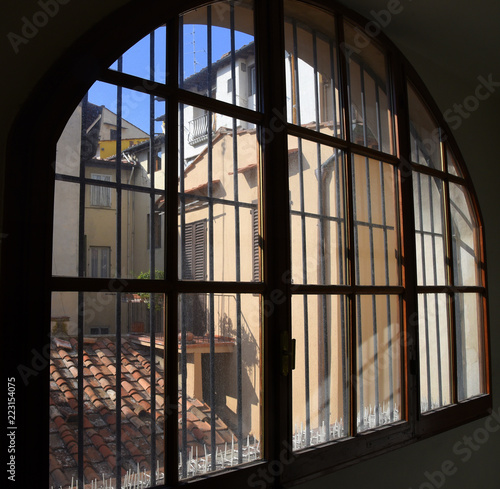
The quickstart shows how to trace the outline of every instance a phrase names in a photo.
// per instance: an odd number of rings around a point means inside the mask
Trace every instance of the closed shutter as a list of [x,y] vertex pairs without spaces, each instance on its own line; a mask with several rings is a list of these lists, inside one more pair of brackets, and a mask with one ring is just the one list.
[[206,220],[201,220],[192,223],[186,224],[184,237],[183,264],[183,279],[200,280],[206,280]]
[[182,250],[183,256],[182,279],[193,279],[194,275],[192,271],[193,253],[193,224],[191,223],[185,225],[184,236],[184,249]]
[[194,264],[193,268],[195,280],[206,280],[206,220],[196,221],[198,222],[193,223],[194,229],[194,241],[193,245],[194,259]]

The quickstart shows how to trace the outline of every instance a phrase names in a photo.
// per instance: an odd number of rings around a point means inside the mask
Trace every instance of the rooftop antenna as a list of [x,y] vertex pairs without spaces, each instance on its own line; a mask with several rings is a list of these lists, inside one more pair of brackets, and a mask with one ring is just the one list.
[[196,51],[196,40],[195,27],[193,24],[192,35],[192,40],[190,44],[192,44],[193,48],[193,70],[195,74],[197,71],[197,65],[199,64],[197,60],[196,59],[196,54],[202,52],[206,52],[205,48],[204,50]]

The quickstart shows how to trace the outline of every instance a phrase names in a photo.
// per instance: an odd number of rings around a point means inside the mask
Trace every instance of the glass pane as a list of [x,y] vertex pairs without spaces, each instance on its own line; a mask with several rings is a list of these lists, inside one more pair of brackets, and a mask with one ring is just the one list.
[[[165,196],[143,192],[122,191],[121,254],[121,276],[126,278],[155,279],[164,279],[165,236]],[[154,274],[150,273],[152,267],[156,270]]]
[[292,300],[292,335],[296,340],[296,366],[293,372],[293,448],[296,450],[347,436],[349,428],[348,336],[346,320],[346,299],[342,296],[294,296]]
[[[133,278],[146,270],[143,263],[137,263],[138,258],[148,255],[147,233],[141,233],[142,223],[151,212],[145,209],[154,208],[157,239],[163,228],[159,217],[164,211],[164,197],[156,192],[152,204],[149,193],[139,193],[123,190],[117,193],[117,184],[150,189],[164,189],[165,171],[165,141],[161,121],[155,121],[156,115],[164,116],[164,102],[139,92],[125,89],[120,90],[122,101],[122,119],[117,113],[118,87],[97,82],[72,115],[59,140],[56,162],[57,179],[54,206],[53,274],[57,275],[98,277],[103,278],[119,276]],[[96,183],[81,184],[65,181],[67,175],[84,178]],[[150,130],[155,132],[153,157],[150,154]],[[158,245],[158,266],[163,272],[163,256]],[[116,151],[121,151],[121,163],[117,165]],[[121,246],[117,247],[116,239],[121,235]],[[80,231],[80,221],[83,216],[84,226]],[[141,125],[145,130],[140,129],[136,124]],[[124,117],[130,117],[131,122]]]
[[255,110],[257,102],[255,92],[257,76],[255,58],[253,11],[253,0],[241,0],[237,2],[221,1],[183,14],[180,19],[180,65],[179,69],[181,78],[180,85],[184,89],[239,106]]
[[[110,278],[119,276],[125,272],[123,260],[118,263],[118,256],[116,243],[117,235],[117,197],[116,190],[108,187],[103,185],[86,185],[84,229],[83,244],[84,248],[84,262],[81,267],[85,270],[80,276],[99,278]],[[93,169],[87,168],[88,178],[103,182],[109,182],[115,178],[113,170],[97,168],[100,173],[93,173]],[[74,237],[78,239],[78,234]]]
[[84,455],[79,452],[78,441],[79,436],[78,423],[78,386],[80,381],[78,374],[78,353],[75,339],[78,329],[78,293],[58,292],[52,294],[50,337],[49,432],[49,487],[68,487],[73,481],[78,479],[78,457]]
[[447,150],[447,160],[448,172],[453,175],[456,176],[463,178],[463,174],[462,173],[459,165],[456,159],[452,153],[448,148]]
[[408,83],[408,95],[410,123],[411,157],[413,162],[418,164],[427,166],[435,169],[442,170],[441,152],[440,143],[440,133],[438,125],[422,100],[412,86]]
[[[195,144],[189,143],[190,132],[182,129],[189,126],[185,123],[180,128],[179,222],[179,245],[182,252],[179,263],[179,277],[189,280],[253,281],[259,279],[260,261],[260,246],[258,216],[259,178],[259,147],[255,128],[243,131],[236,127],[241,121],[218,114],[206,113],[215,126],[218,122],[227,126],[212,130],[212,124],[205,128],[206,137],[203,143]],[[188,117],[195,109],[190,106],[179,106],[180,118],[189,121]]]
[[379,49],[372,39],[349,23],[345,23],[345,42],[344,51],[348,59],[348,74],[351,127],[351,139],[354,143],[389,153],[394,153],[395,148],[394,137],[394,125],[391,101],[391,86],[387,77],[388,67],[385,53]]
[[[122,95],[122,127],[121,147],[122,157],[122,172],[121,181],[125,184],[165,189],[165,154],[166,150],[164,129],[165,111],[165,101],[157,100],[155,96],[123,88]],[[151,151],[151,135],[154,134],[154,141],[153,150]],[[105,141],[101,141],[102,145],[109,144]]]
[[[85,147],[88,154],[87,158],[91,158],[106,161],[110,164],[115,162],[118,150],[122,150],[122,163],[130,165],[131,161],[126,158],[124,151],[131,146],[149,141],[149,104],[150,96],[141,92],[125,89],[120,89],[115,86],[100,82],[96,82],[88,92],[88,103],[83,103],[83,119],[86,136]],[[118,108],[118,97],[121,92],[122,105]],[[156,131],[161,131],[161,126],[157,122]],[[122,110],[121,120],[119,116],[119,110]],[[121,179],[125,184],[125,176]]]
[[80,185],[67,182],[57,181],[55,183],[53,231],[52,274],[60,276],[78,276],[79,264],[78,260],[80,245],[78,238],[79,228],[79,213]]
[[[75,487],[81,469],[86,487],[129,487],[127,483],[137,480],[149,486],[164,484],[163,421],[164,417],[163,366],[164,301],[162,294],[152,297],[148,294],[117,294],[111,286],[109,291],[97,293],[56,292],[52,295],[51,328],[50,409],[49,436],[50,477],[49,486]],[[117,445],[117,415],[121,417],[121,443]],[[80,446],[78,427],[81,421],[84,429]],[[78,367],[78,354],[83,356],[82,371]],[[79,341],[77,331],[83,328],[83,342]],[[83,398],[79,397],[78,385],[83,386]],[[117,396],[117,386],[121,386],[121,396]],[[150,348],[152,337],[156,348]],[[115,334],[119,325],[121,335]],[[84,487],[80,478],[78,486]],[[121,481],[116,483],[118,473]],[[157,332],[151,335],[151,328]]]
[[[122,67],[121,72],[140,77],[146,80],[151,80],[161,83],[166,83],[166,30],[165,26],[161,26],[139,41],[130,48],[121,56],[122,60]],[[118,70],[118,61],[116,61],[109,67],[114,70]],[[144,88],[150,88],[149,84],[145,83]]]
[[470,196],[465,187],[450,183],[450,200],[451,214],[454,274],[454,281],[455,285],[461,285],[470,286],[481,285],[481,271],[482,267],[480,249],[480,227],[476,216],[476,212]]
[[92,158],[97,151],[97,147],[94,149],[92,144],[88,141],[82,154],[82,150],[81,138],[82,134],[82,112],[94,112],[94,114],[88,113],[88,120],[95,120],[94,116],[97,111],[94,111],[92,106],[88,106],[90,111],[84,111],[81,103],[75,109],[73,113],[70,117],[57,143],[56,152],[55,171],[60,174],[75,176],[79,176],[81,163],[82,159],[82,155],[86,158]]
[[[105,160],[117,154],[117,87],[106,83],[96,82],[90,89],[86,96],[75,109],[58,141],[56,159],[56,173],[80,176],[80,168],[86,162],[96,160]],[[147,138],[145,131],[135,130],[130,133],[130,137],[141,138]],[[122,138],[127,134],[127,124],[124,120],[123,125]]]
[[180,405],[179,422],[179,475],[182,479],[229,467],[261,458],[260,450],[261,430],[261,375],[260,368],[261,334],[260,297],[248,294],[187,294],[181,296],[179,302],[179,401]]
[[[156,171],[162,168],[164,145],[163,123],[165,112],[165,102],[138,91],[123,89],[101,82],[96,82],[89,91],[86,98],[79,104],[71,116],[58,142],[56,160],[56,173],[79,177],[81,165],[90,163],[116,170],[116,155],[120,150],[122,154],[122,167],[124,174],[121,179],[122,183],[144,186],[150,186],[149,143],[151,139],[150,134],[154,134],[154,161],[153,166]],[[155,185],[160,188],[164,186],[161,176],[158,175]],[[120,95],[122,103],[119,108],[117,101]],[[121,118],[118,116],[121,109]]]
[[400,284],[399,234],[398,205],[397,201],[398,197],[396,174],[392,165],[356,155],[353,155],[354,194],[354,207],[356,275],[356,283],[363,285],[396,285]]
[[420,294],[418,298],[419,314],[419,342],[420,364],[420,386],[421,408],[422,412],[430,411],[451,403],[451,370],[449,322],[447,296],[443,294]]
[[289,136],[288,143],[288,158],[292,243],[292,277],[294,283],[325,284],[344,284],[346,280],[344,188],[344,162],[342,152],[334,148]]
[[457,365],[458,399],[463,400],[481,394],[487,393],[486,378],[485,357],[483,312],[482,299],[480,294],[455,294],[455,303],[457,346]]
[[440,179],[414,172],[413,176],[415,219],[415,231],[418,285],[443,285],[447,284],[446,271],[446,252],[443,183]]
[[357,345],[357,400],[358,406],[357,421],[358,433],[372,428],[400,420],[402,415],[401,366],[401,345],[400,300],[398,296],[368,295],[357,297],[356,341]]
[[339,100],[338,61],[337,45],[335,31],[335,18],[329,13],[295,0],[286,0],[285,5],[285,70],[287,90],[287,118],[289,122],[331,135],[339,137],[342,135],[341,113]]

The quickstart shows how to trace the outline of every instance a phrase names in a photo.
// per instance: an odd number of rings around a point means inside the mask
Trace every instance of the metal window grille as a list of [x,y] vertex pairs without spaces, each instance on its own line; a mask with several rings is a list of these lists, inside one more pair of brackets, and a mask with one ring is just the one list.
[[[424,314],[427,318],[428,301],[438,300],[436,266],[428,277],[424,240],[429,237],[433,254],[443,247],[443,255],[451,264],[446,275],[453,278],[453,257],[457,255],[451,244],[449,182],[465,183],[465,179],[434,168],[427,170],[412,165],[415,203],[415,223],[410,223],[401,202],[412,203],[400,194],[409,187],[401,179],[402,162],[387,145],[382,127],[382,97],[387,97],[391,113],[395,90],[389,82],[382,81],[362,60],[337,53],[343,39],[343,17],[338,15],[333,39],[293,18],[286,20],[292,31],[290,74],[294,104],[290,122],[283,121],[283,135],[274,127],[273,140],[263,145],[255,168],[266,176],[258,204],[240,198],[239,138],[242,120],[254,129],[264,143],[271,113],[238,107],[236,90],[232,89],[231,105],[215,99],[216,60],[212,60],[214,7],[207,5],[205,12],[207,57],[206,82],[201,94],[188,94],[173,76],[158,89],[148,89],[150,142],[155,137],[155,97],[167,98],[165,161],[165,180],[158,182],[153,171],[146,187],[125,178],[122,160],[123,90],[132,84],[119,58],[116,73],[106,72],[100,78],[115,83],[117,107],[115,181],[110,175],[92,174],[89,180],[85,173],[86,163],[82,158],[79,177],[57,174],[56,179],[80,185],[78,277],[84,277],[87,264],[85,252],[86,189],[90,187],[90,206],[111,207],[111,190],[116,194],[116,279],[123,279],[125,220],[124,192],[137,192],[146,198],[149,209],[146,228],[150,280],[143,285],[133,279],[114,295],[114,367],[117,386],[128,376],[122,357],[124,303],[128,294],[145,287],[149,309],[149,369],[150,399],[154,399],[158,376],[156,332],[163,334],[167,402],[175,398],[173,413],[167,413],[165,428],[170,445],[164,443],[163,471],[155,470],[161,458],[157,450],[157,409],[155,401],[144,415],[149,424],[151,444],[147,485],[176,484],[187,478],[262,457],[259,440],[244,438],[247,327],[242,312],[243,295],[258,295],[260,309],[276,290],[284,291],[283,314],[262,318],[265,339],[276,348],[280,334],[290,332],[290,305],[296,298],[302,307],[301,325],[304,378],[305,429],[293,429],[289,419],[282,422],[275,413],[282,407],[289,412],[294,386],[273,378],[286,374],[289,349],[276,362],[267,343],[263,345],[264,387],[287,395],[279,400],[267,389],[265,435],[271,434],[270,421],[275,421],[296,449],[326,442],[399,421],[415,423],[413,408],[417,398],[402,381],[402,370],[410,367],[414,346],[404,345],[397,332],[415,336],[415,331],[405,328],[415,295],[424,294]],[[217,406],[222,402],[218,385],[217,338],[229,322],[216,317],[216,304],[222,294],[232,298],[235,368],[233,446],[222,455],[217,448]],[[195,322],[201,325],[196,333],[207,338],[207,350],[203,362],[205,396],[211,411],[202,419],[210,428],[203,457],[188,450],[190,402],[188,398],[188,337]],[[299,221],[301,283],[283,283],[290,255],[279,246],[289,244],[289,223],[272,223],[272,203],[278,203],[281,211],[287,211],[286,171],[282,167],[288,149],[285,136],[297,139],[298,206],[290,211],[290,218]],[[258,94],[257,108],[271,106],[272,97],[282,92],[286,82],[277,69],[270,71],[264,61],[275,60],[284,68],[284,51],[273,47],[267,55],[260,44],[256,64],[249,69],[249,95]],[[89,482],[85,475],[84,380],[85,287],[97,292],[102,283],[96,280],[78,290],[77,378],[78,382],[78,482]],[[216,257],[218,213],[222,207],[234,218],[234,276],[231,281],[217,280]],[[231,120],[223,129],[232,142],[232,167],[225,170],[233,198],[221,194],[213,171],[218,117]],[[450,305],[451,346],[462,354],[464,338],[457,324],[461,319],[465,291],[484,297],[484,286],[445,290]],[[189,145],[206,142],[206,181],[195,192],[185,186],[191,169],[184,144],[185,126]],[[115,481],[123,481],[122,457],[127,440],[120,415],[127,401],[117,387],[115,399]],[[307,101],[302,99],[299,30],[310,34],[314,85]],[[90,251],[90,277],[110,278],[110,248],[91,246]],[[170,60],[171,73],[183,72],[184,44],[174,37],[178,28],[183,31],[183,16],[168,23],[167,38],[178,50],[178,59]],[[420,259],[423,281],[419,283],[401,268],[402,248],[412,250],[410,240],[415,238],[417,251],[405,260]],[[242,280],[244,223],[249,210],[251,215],[251,279]],[[231,81],[236,79],[236,55],[235,2],[224,2],[229,14]],[[333,323],[338,330],[341,386],[332,393],[330,378],[337,358],[331,347]],[[399,365],[391,360],[382,373],[379,337],[386,335],[389,355],[404,349]],[[454,364],[454,397],[466,397],[465,366]],[[352,69],[360,83],[361,105],[348,107]],[[327,44],[331,73],[320,73],[317,43]],[[308,261],[312,253],[308,233],[312,222],[316,231],[318,264],[313,271]],[[185,121],[185,108],[193,103],[206,111],[199,120]],[[155,80],[155,33],[150,35],[150,82]],[[265,37],[265,16],[255,16],[258,45]],[[424,221],[422,201],[429,197],[430,230],[418,225]],[[331,419],[332,406],[338,393],[343,399],[338,422]],[[301,120],[301,104],[314,107],[314,122]],[[418,325],[424,331],[426,359],[430,359],[429,328],[425,320]],[[82,120],[81,155],[88,146],[87,121]],[[412,143],[421,152],[425,145],[415,143],[419,136],[411,143],[398,142],[407,157]],[[166,214],[163,221],[158,214],[158,194],[165,201]],[[205,219],[189,222],[192,209],[207,213]],[[432,410],[432,380],[427,377],[428,396],[426,410]],[[330,114],[334,135],[320,131]],[[256,14],[268,7],[277,16],[276,8],[256,0]],[[409,436],[399,424],[391,432],[407,441]],[[443,208],[439,216],[434,215],[436,190]],[[270,440],[264,439],[269,455],[280,453]],[[315,173],[314,187],[308,186],[305,177],[307,171]],[[153,144],[149,145],[149,163],[158,158]],[[157,263],[156,248],[162,248],[165,265]],[[381,400],[382,384],[389,386],[385,406]],[[262,86],[277,74],[277,88]],[[395,382],[400,382],[400,406],[396,404]],[[368,360],[375,374],[369,380],[365,366]],[[442,385],[438,385],[438,408],[443,404]],[[322,147],[333,149],[333,156],[323,158]],[[335,257],[328,254],[334,242],[340,252]],[[262,199],[266,204],[262,223],[259,219]],[[441,326],[436,324],[438,358]],[[332,299],[338,301],[338,316],[333,313]],[[395,234],[397,243],[393,251],[388,242]],[[313,157],[306,157],[306,147],[313,145]],[[316,199],[312,208],[307,200],[311,191]],[[330,86],[322,82],[323,74],[333,82]],[[367,107],[366,99],[375,99],[374,107]],[[390,269],[395,251],[395,275]],[[369,271],[369,279],[363,278],[363,267]],[[438,379],[442,379],[441,365],[437,365]],[[402,303],[410,304],[403,317]],[[294,478],[292,467],[284,477]],[[83,114],[89,100],[83,99]],[[314,394],[313,381],[320,387]],[[367,347],[373,356],[367,360]]]

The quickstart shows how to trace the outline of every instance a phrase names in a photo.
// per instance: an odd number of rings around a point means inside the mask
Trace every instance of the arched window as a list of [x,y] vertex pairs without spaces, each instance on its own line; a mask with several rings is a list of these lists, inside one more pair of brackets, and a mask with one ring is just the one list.
[[56,146],[50,267],[43,267],[50,306],[50,363],[48,379],[49,487],[120,487],[198,485],[221,483],[264,487],[275,481],[299,480],[410,443],[486,414],[491,402],[489,373],[485,268],[481,218],[467,170],[446,125],[416,74],[394,47],[359,18],[341,9],[298,1],[222,0],[151,19],[150,33],[131,46],[133,34],[120,34],[123,55],[103,68],[81,102],[65,111],[69,117]]

